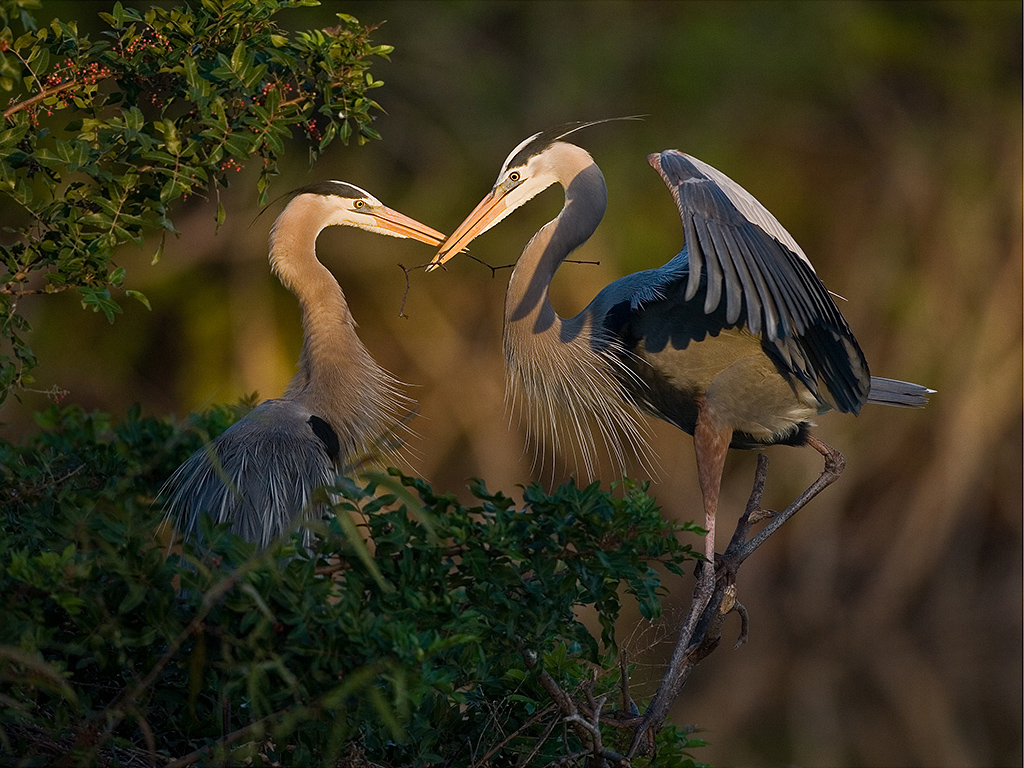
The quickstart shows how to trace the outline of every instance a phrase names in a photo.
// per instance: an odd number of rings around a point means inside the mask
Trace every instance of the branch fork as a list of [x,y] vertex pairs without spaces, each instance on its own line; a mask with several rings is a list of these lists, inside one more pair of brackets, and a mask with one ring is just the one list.
[[[535,673],[568,724],[572,726],[583,743],[591,747],[575,757],[591,756],[590,765],[600,768],[631,765],[632,757],[654,755],[656,734],[696,665],[719,646],[726,617],[735,612],[741,620],[736,649],[748,639],[749,613],[738,599],[736,581],[740,566],[774,533],[819,493],[839,477],[845,465],[843,454],[811,435],[807,443],[824,456],[825,465],[818,478],[782,512],[762,509],[761,503],[767,478],[768,460],[763,453],[758,455],[753,487],[746,506],[724,553],[716,556],[714,565],[702,561],[698,568],[715,567],[714,581],[698,578],[690,608],[682,623],[669,665],[653,698],[641,715],[630,697],[624,650],[620,652],[621,684],[621,709],[602,714],[607,697],[593,701],[592,685],[585,690],[588,705],[576,701],[557,684],[539,664],[537,654],[531,650],[523,652],[527,667]],[[598,723],[634,730],[629,751],[623,756],[604,748]],[[752,533],[752,527],[764,523],[758,532]]]

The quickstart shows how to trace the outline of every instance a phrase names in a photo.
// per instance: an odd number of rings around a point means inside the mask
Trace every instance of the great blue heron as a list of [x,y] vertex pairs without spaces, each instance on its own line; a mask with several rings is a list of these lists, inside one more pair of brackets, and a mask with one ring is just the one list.
[[295,294],[302,308],[303,338],[298,370],[282,398],[266,400],[182,464],[167,482],[167,513],[187,537],[195,532],[200,515],[207,512],[216,523],[231,521],[231,531],[264,548],[301,515],[317,514],[313,491],[333,481],[335,472],[398,428],[411,403],[399,391],[399,382],[375,362],[356,334],[356,325],[338,281],[316,257],[315,243],[320,232],[331,225],[352,226],[380,234],[415,239],[438,246],[444,235],[386,206],[361,188],[339,181],[325,181],[300,188],[277,219],[270,234],[270,264],[284,286]]
[[[610,448],[620,459],[623,439],[643,453],[640,412],[663,419],[693,435],[705,516],[705,557],[714,563],[714,524],[727,448],[752,449],[774,444],[810,445],[841,469],[843,456],[810,433],[811,418],[832,409],[856,414],[865,402],[919,407],[930,390],[914,384],[870,377],[866,360],[846,322],[800,247],[779,223],[754,197],[718,170],[675,149],[653,154],[647,160],[663,177],[677,203],[685,232],[684,250],[661,267],[631,274],[608,285],[575,318],[558,317],[549,300],[549,285],[560,263],[593,234],[607,208],[604,176],[588,152],[562,139],[591,123],[577,123],[533,135],[515,147],[504,162],[492,189],[440,248],[427,270],[440,266],[531,198],[556,182],[565,189],[565,204],[558,216],[539,230],[518,258],[507,289],[503,342],[510,388],[523,394],[532,420],[558,440],[560,414],[576,435],[589,469],[592,439],[583,433],[585,420],[594,420]],[[713,579],[713,567],[703,571]]]

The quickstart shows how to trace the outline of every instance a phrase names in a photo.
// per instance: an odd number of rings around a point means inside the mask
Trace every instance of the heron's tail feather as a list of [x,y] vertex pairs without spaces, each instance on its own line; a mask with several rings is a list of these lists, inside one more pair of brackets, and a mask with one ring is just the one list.
[[935,390],[913,383],[872,376],[867,403],[872,403],[899,407],[916,408],[924,407],[928,402],[928,395],[935,393]]

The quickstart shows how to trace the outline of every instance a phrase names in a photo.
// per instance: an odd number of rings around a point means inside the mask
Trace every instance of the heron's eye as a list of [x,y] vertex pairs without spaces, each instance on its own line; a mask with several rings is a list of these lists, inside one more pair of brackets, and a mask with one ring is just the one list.
[[365,204],[363,200],[359,199],[356,199],[353,203],[353,207],[357,209],[363,208]]
[[521,177],[520,172],[516,171],[512,171],[507,177],[509,181],[516,182],[520,181]]

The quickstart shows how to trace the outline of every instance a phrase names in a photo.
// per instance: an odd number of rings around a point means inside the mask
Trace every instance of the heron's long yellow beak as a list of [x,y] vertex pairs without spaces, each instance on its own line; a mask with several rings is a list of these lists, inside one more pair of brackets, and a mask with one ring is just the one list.
[[506,212],[507,206],[504,200],[505,191],[499,188],[495,188],[482,200],[451,235],[441,245],[437,253],[426,269],[427,273],[439,267],[461,251],[465,250],[471,241],[488,229]]
[[445,239],[445,235],[393,209],[383,206],[379,209],[371,212],[375,220],[380,227],[398,236],[414,239],[432,245],[440,245]]

